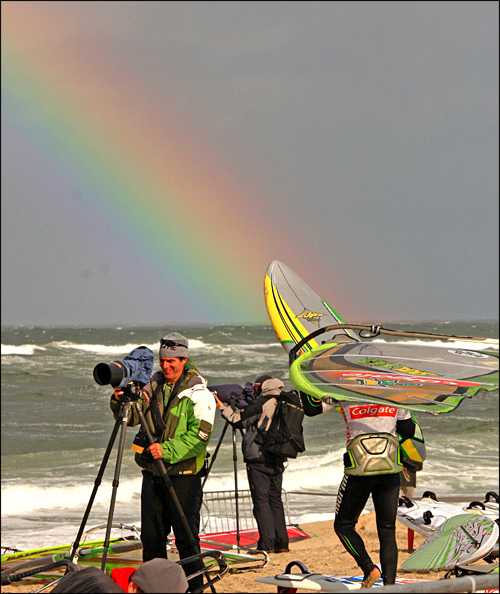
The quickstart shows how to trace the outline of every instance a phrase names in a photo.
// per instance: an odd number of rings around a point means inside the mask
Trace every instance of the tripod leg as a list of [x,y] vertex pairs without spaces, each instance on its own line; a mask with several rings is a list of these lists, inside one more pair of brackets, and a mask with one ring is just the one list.
[[[161,474],[164,480],[170,495],[173,501],[182,523],[186,534],[189,540],[189,544],[193,552],[193,555],[199,555],[200,552],[197,540],[195,539],[183,510],[165,466],[162,459],[160,458],[155,460],[156,461]],[[139,417],[142,429],[146,434],[151,445],[155,442],[148,427],[141,409],[138,403],[134,400],[133,404]],[[210,584],[210,588],[213,593],[215,591],[213,584]]]
[[239,506],[238,492],[237,471],[237,458],[236,435],[236,430],[237,429],[233,428],[233,454],[234,472],[235,494],[235,500],[236,520],[237,536],[237,540],[238,552],[240,545],[240,537]]
[[80,540],[87,522],[92,506],[103,476],[108,460],[116,438],[121,421],[120,416],[118,416],[104,455],[101,465],[94,483],[94,487],[85,512],[77,535],[72,547],[70,558],[72,562],[80,543]]
[[119,483],[119,478],[123,454],[129,412],[131,406],[129,401],[122,404],[122,405],[118,419],[120,418],[121,430],[114,476],[112,487],[112,493],[108,517],[104,546],[101,568],[103,572],[105,571],[107,554],[110,542],[110,537],[118,487]]
[[220,436],[219,441],[216,447],[212,456],[212,459],[208,469],[207,474],[204,478],[202,485],[202,491],[209,475],[212,467],[216,459],[219,450],[223,440],[225,434],[229,424],[229,423],[226,419],[226,423]]
[[[197,554],[198,550],[197,542],[194,538],[177,496],[162,459],[160,458],[155,460],[156,461],[161,474],[165,482],[176,508],[190,542],[190,544]],[[134,406],[138,414],[141,424],[142,429],[146,434],[151,445],[155,443],[153,438],[150,432],[141,409],[137,402],[133,402]]]

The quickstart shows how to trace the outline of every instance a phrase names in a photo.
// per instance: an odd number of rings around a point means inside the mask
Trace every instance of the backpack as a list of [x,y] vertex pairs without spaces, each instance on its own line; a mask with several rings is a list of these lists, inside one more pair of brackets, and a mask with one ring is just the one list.
[[277,406],[270,425],[261,447],[265,451],[276,456],[291,458],[296,458],[298,454],[304,452],[305,448],[302,424],[304,416],[303,408],[300,396],[296,391],[282,392],[277,399]]

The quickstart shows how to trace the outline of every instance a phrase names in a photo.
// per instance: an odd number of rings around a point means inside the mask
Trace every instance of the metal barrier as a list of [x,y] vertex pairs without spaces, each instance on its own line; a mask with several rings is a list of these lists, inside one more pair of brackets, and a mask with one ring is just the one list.
[[[238,490],[237,492],[233,491],[205,491],[203,495],[203,502],[201,510],[200,533],[211,533],[231,531],[239,528],[240,530],[249,529],[257,529],[257,525],[252,511],[253,505],[250,490]],[[287,492],[282,490],[282,499],[285,511],[285,517],[289,525],[291,523]],[[238,508],[238,515],[236,512],[236,505]]]

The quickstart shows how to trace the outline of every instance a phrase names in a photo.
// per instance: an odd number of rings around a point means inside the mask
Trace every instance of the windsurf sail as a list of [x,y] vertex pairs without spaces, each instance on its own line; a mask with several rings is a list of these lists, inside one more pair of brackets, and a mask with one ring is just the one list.
[[294,386],[306,393],[319,398],[330,396],[339,401],[354,401],[378,404],[383,403],[415,411],[423,411],[431,413],[441,413],[453,411],[464,398],[469,398],[481,390],[498,390],[498,353],[471,350],[450,346],[423,346],[407,345],[396,342],[385,343],[365,342],[324,344],[294,359],[301,346],[300,342],[290,350],[290,380]]
[[[382,334],[400,337],[431,339],[446,341],[458,341],[468,343],[481,343],[491,347],[491,352],[494,353],[499,349],[499,340],[494,338],[469,337],[465,336],[446,335],[435,333],[429,333],[401,330],[393,330],[385,328],[379,324],[373,324],[369,325],[363,324],[346,323],[342,323],[323,326],[312,332],[295,343],[295,345],[289,349],[289,361],[291,365],[301,351],[311,350],[308,345],[307,350],[305,345],[318,344],[319,340],[316,343],[316,338],[323,334],[327,333],[326,336],[335,331],[350,329],[355,330],[359,332],[359,338],[355,339],[359,341],[368,339],[372,339]],[[330,343],[337,343],[344,342],[344,340],[321,340],[321,344]]]
[[[49,575],[55,571],[62,575],[61,571],[78,571],[78,565],[69,559],[70,553],[66,552],[25,561],[2,571],[1,576],[1,584],[5,585],[31,577],[50,577],[60,579],[57,575]],[[204,586],[206,588],[222,578],[228,570],[228,560],[226,554],[219,550],[206,549],[193,556],[175,561],[181,566],[198,559],[203,561],[204,568],[194,573],[187,575],[188,579],[195,577],[203,573],[207,576],[207,581]],[[106,566],[106,573],[110,574],[113,569],[126,566],[137,567],[142,564],[142,560],[134,563],[127,559],[112,563],[109,557]],[[81,554],[79,561],[85,564],[95,565],[96,559]],[[105,547],[101,547],[99,553],[100,558],[105,551]],[[267,564],[267,555],[265,557]]]
[[[14,563],[19,563],[26,560],[30,560],[49,556],[67,553],[72,545],[70,544],[64,544],[24,551],[12,550],[7,552],[1,556],[1,563],[2,569]],[[134,537],[126,538],[123,537],[119,538],[114,538],[110,539],[110,546],[112,550],[119,543],[129,544],[138,542]],[[103,547],[104,543],[104,539],[87,542],[83,550],[87,552],[99,547]],[[142,545],[139,540],[139,547],[142,547]]]
[[[5,548],[5,552],[1,557],[2,585],[30,577],[54,577],[54,573],[60,574],[67,570],[68,566],[72,566],[70,550],[74,544],[64,544],[25,551],[21,551]],[[268,563],[268,556],[264,551],[248,550],[246,546],[236,547],[236,531],[218,533],[201,534],[201,555],[207,568],[212,569],[217,563],[220,567],[220,555],[223,554],[224,564],[232,565],[238,571],[263,567]],[[137,536],[138,532],[135,526],[128,526],[121,524],[113,524],[114,528],[132,530],[135,534],[110,539],[105,569],[108,574],[117,567],[131,566],[136,567],[142,565],[142,543]],[[79,565],[94,565],[101,566],[103,554],[105,550],[103,539],[81,543],[76,553],[75,560]],[[309,537],[297,526],[288,526],[290,540]],[[245,542],[250,547],[258,538],[258,531],[244,530],[242,534],[248,532]],[[175,539],[170,539],[168,544],[169,556],[175,559],[178,554],[175,544]],[[106,527],[104,523],[84,533],[84,539],[91,533]]]
[[[200,542],[210,544],[217,548],[225,549],[231,546],[234,547],[237,545],[237,530],[227,531],[200,535]],[[239,531],[240,547],[243,548],[255,547],[259,539],[259,534],[258,529],[244,529]],[[297,525],[287,525],[287,531],[290,542],[294,542],[311,537]]]

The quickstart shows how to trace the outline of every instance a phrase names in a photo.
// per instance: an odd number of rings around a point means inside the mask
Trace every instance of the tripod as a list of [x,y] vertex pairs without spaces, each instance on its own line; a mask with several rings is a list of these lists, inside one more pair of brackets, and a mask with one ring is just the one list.
[[[240,548],[240,533],[239,502],[238,497],[239,497],[237,477],[237,456],[236,435],[237,429],[232,427],[233,460],[234,476],[234,482],[236,522],[237,545],[239,551]],[[227,419],[217,445],[212,456],[211,462],[208,468],[207,473],[202,484],[202,489],[204,487],[216,458],[221,445],[228,427],[230,423]],[[235,399],[233,395],[231,395],[231,405],[234,411],[235,405]],[[240,433],[243,435],[242,429],[239,429]]]
[[[110,542],[110,537],[118,486],[129,413],[133,406],[139,417],[142,430],[146,433],[148,440],[151,445],[155,443],[147,425],[141,409],[136,399],[132,398],[127,387],[122,397],[121,406],[97,476],[94,482],[94,487],[85,512],[76,538],[71,550],[70,561],[72,561],[78,549],[82,535],[99,487],[119,429],[121,428],[117,457],[112,488],[112,493],[107,523],[101,569],[105,572],[106,560]],[[198,547],[177,496],[162,459],[156,459],[157,464],[182,523],[193,549],[193,554],[199,554]]]

